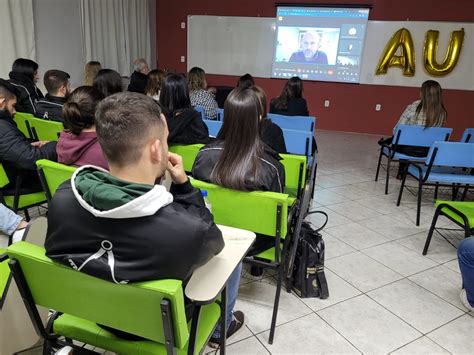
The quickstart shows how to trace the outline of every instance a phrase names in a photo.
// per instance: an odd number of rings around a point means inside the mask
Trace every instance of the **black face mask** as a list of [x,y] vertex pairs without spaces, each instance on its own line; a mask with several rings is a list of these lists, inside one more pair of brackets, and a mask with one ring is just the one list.
[[0,119],[13,119],[13,115],[6,109],[2,109],[4,110],[0,110]]

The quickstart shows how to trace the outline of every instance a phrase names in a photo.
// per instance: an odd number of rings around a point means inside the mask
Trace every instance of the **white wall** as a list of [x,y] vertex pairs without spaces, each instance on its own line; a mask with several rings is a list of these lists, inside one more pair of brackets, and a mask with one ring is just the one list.
[[44,89],[42,82],[42,76],[48,69],[59,69],[68,72],[71,76],[71,84],[73,88],[82,85],[83,81],[83,73],[85,61],[82,49],[81,19],[79,1],[77,0],[43,0],[34,2],[33,6],[35,26],[36,53],[40,71],[41,83],[40,87]]

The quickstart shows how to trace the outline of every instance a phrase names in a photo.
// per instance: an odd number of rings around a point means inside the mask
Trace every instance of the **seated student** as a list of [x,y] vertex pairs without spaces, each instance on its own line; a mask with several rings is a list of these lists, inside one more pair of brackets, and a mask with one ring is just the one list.
[[474,312],[474,237],[468,237],[461,242],[457,250],[459,266],[460,268],[463,284],[463,286],[460,295],[461,301],[468,311]]
[[165,77],[160,94],[160,104],[166,117],[169,131],[168,143],[189,144],[205,143],[209,142],[209,134],[207,126],[203,121],[200,114],[192,108],[187,85],[186,80],[182,75],[171,74]]
[[42,189],[36,170],[36,161],[40,159],[47,159],[56,161],[56,142],[52,142],[40,141],[31,143],[17,127],[13,119],[15,113],[16,95],[21,95],[15,86],[0,78],[0,160],[11,183],[1,189],[11,191],[14,189],[17,177],[21,177],[22,181],[21,186],[29,191],[41,191]]
[[84,80],[84,85],[91,86],[93,85],[93,82],[98,73],[101,68],[101,63],[97,61],[90,61],[85,65]]
[[[225,119],[216,141],[206,145],[200,151],[197,156],[192,169],[192,176],[200,180],[212,183],[235,190],[248,191],[270,191],[284,193],[285,175],[284,167],[279,161],[279,155],[261,141],[259,133],[261,128],[261,106],[255,91],[250,88],[236,88],[229,95],[224,105]],[[259,235],[248,255],[254,255],[274,245],[274,237]]]
[[[60,186],[49,205],[47,238],[45,243],[46,255],[52,259],[91,275],[116,283],[123,283],[170,278],[187,281],[196,268],[204,264],[225,247],[222,235],[205,205],[200,191],[192,186],[184,171],[181,157],[168,152],[167,145],[168,129],[160,108],[151,98],[135,93],[128,92],[113,95],[103,100],[97,108],[96,117],[97,136],[110,167],[110,173],[99,168],[91,166],[79,168],[70,180]],[[243,326],[243,312],[235,312],[232,316],[232,308],[235,303],[240,276],[240,269],[231,275],[228,286],[228,313],[229,325],[228,336],[233,334]],[[164,176],[167,170],[173,182],[169,193],[164,186],[154,184],[156,180]],[[110,251],[97,258],[89,258],[105,247]],[[106,262],[110,257],[114,258],[115,264]]]
[[291,77],[286,83],[279,97],[273,98],[270,102],[270,113],[285,115],[290,116],[309,116],[306,100],[302,97],[303,89],[303,84],[302,80],[298,77]]
[[193,67],[189,72],[187,77],[191,103],[193,107],[199,106],[204,108],[205,114],[207,118],[212,119],[216,119],[217,115],[216,110],[218,106],[214,96],[207,90],[207,83],[205,77],[205,73],[203,69],[197,67]]
[[41,98],[43,98],[43,93],[35,86],[39,79],[38,72],[38,64],[30,59],[19,58],[14,61],[12,66],[12,70],[9,74],[10,79],[9,82],[18,89],[16,109],[19,112],[23,112],[32,114],[36,113],[35,103]]
[[59,121],[64,122],[63,118],[62,109],[70,93],[70,85],[69,81],[70,75],[64,71],[58,70],[48,70],[44,76],[44,84],[48,92],[44,98],[36,102],[36,112],[35,116],[41,118],[49,120]]
[[95,113],[98,103],[104,98],[101,92],[93,87],[87,86],[83,86],[74,90],[64,108],[64,123],[65,129],[60,135],[56,149],[59,163],[78,166],[89,165],[94,165],[108,170],[108,164],[104,156],[97,137],[95,125]]
[[147,85],[145,89],[145,95],[152,97],[156,102],[159,102],[159,99],[161,88],[165,78],[165,74],[162,70],[158,69],[157,69],[150,71],[148,74],[148,81]]
[[93,82],[93,86],[97,89],[106,97],[107,97],[113,94],[118,93],[123,91],[122,78],[119,73],[111,69],[101,69],[97,74]]
[[255,86],[255,82],[253,76],[247,73],[239,78],[236,87],[247,88],[249,88]]
[[251,88],[256,94],[259,100],[260,105],[261,119],[261,129],[260,136],[263,142],[271,148],[278,153],[286,153],[286,146],[284,138],[282,129],[276,124],[267,118],[267,104],[265,92],[259,86],[255,86]]
[[147,85],[148,79],[148,75],[150,70],[148,64],[145,59],[139,58],[134,61],[133,65],[134,71],[130,78],[130,83],[127,90],[132,92],[136,92],[144,94],[145,93],[145,89]]

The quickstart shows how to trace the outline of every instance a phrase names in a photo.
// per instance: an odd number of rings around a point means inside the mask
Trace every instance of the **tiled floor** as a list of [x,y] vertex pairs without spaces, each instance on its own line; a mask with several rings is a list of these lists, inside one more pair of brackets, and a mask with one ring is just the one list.
[[[319,152],[319,161],[313,207],[329,213],[329,222],[323,233],[326,245],[326,275],[331,296],[325,300],[312,298],[302,299],[282,291],[274,345],[267,344],[275,285],[271,276],[255,280],[247,274],[243,275],[236,309],[244,310],[246,317],[246,330],[228,346],[228,354],[307,354],[352,353],[377,354],[474,354],[474,317],[466,313],[459,299],[461,283],[455,248],[439,237],[435,237],[426,256],[421,253],[434,212],[432,191],[424,194],[420,227],[415,227],[416,198],[405,190],[400,208],[396,206],[400,183],[395,178],[396,170],[392,171],[388,196],[384,194],[384,169],[379,182],[374,182],[377,157],[377,136],[319,131],[317,137]],[[311,220],[317,226],[320,218],[316,217]],[[441,225],[449,222],[440,220]]]
[[[266,273],[260,278],[254,278],[244,272],[236,308],[246,313],[246,327],[229,343],[228,354],[350,354],[354,353],[375,354],[474,354],[474,316],[466,312],[459,300],[461,282],[455,248],[435,235],[426,258],[421,252],[433,214],[432,193],[424,193],[421,226],[417,228],[414,223],[416,198],[405,191],[400,208],[395,206],[399,185],[393,170],[388,195],[384,195],[384,179],[374,183],[375,168],[378,156],[376,136],[319,131],[317,137],[319,152],[317,182],[312,208],[323,210],[329,214],[329,222],[323,233],[326,245],[326,275],[331,296],[325,300],[312,298],[302,299],[282,291],[274,343],[269,346],[268,339],[275,284],[271,274]],[[320,217],[316,216],[310,220],[317,226],[320,221]]]

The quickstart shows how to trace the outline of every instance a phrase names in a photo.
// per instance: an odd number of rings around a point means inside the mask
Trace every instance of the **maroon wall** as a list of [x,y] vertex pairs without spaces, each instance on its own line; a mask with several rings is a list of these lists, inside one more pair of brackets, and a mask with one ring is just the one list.
[[[323,129],[388,135],[405,107],[419,96],[419,88],[390,86],[344,84],[320,82],[305,82],[304,95],[308,102],[310,113],[317,117],[317,128]],[[187,15],[206,15],[266,17],[274,17],[276,13],[275,1],[265,0],[237,0],[233,1],[219,0],[157,0],[157,65],[161,68],[170,68],[180,72],[186,72],[186,63],[180,63],[180,57],[186,54],[186,30],[180,28],[181,21],[187,23]],[[418,21],[474,22],[474,0],[468,0],[358,0],[325,0],[320,3],[373,4],[369,20],[399,21],[403,20]],[[474,91],[444,90],[443,95],[448,114],[448,126],[454,128],[454,136],[459,137],[465,127],[474,127]],[[264,88],[269,98],[278,96],[284,84],[284,80],[256,78],[257,84]],[[218,75],[208,75],[208,82],[213,85],[235,85],[238,77]],[[379,102],[382,106],[382,110],[376,113],[375,106]],[[324,108],[325,99],[330,100],[330,107]],[[295,1],[287,0],[285,2],[303,3],[311,1]],[[474,73],[465,73],[472,76]]]

